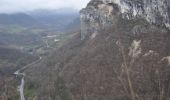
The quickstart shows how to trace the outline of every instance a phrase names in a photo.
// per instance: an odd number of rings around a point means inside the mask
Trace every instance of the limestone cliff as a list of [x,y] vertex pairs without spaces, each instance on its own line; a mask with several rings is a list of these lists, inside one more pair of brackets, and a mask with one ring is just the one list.
[[[86,8],[81,11],[82,29],[82,38],[84,38],[84,34],[88,33],[86,32],[88,31],[92,31],[90,32],[95,33],[98,29],[102,29],[98,27],[101,26],[107,27],[106,26],[106,25],[110,25],[114,23],[116,21],[115,16],[116,14],[114,13],[118,13],[121,15],[118,17],[121,17],[125,19],[132,20],[138,18],[143,18],[151,24],[155,24],[155,25],[163,27],[170,28],[170,1],[168,0],[91,0],[91,1]],[[89,22],[91,23],[89,26]]]

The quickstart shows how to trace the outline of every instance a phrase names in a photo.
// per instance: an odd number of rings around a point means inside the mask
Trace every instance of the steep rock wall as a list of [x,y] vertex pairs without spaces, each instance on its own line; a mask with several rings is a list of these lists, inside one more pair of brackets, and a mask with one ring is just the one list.
[[151,24],[152,24],[163,27],[170,28],[170,1],[168,0],[92,0],[87,6],[85,9],[81,10],[80,15],[81,15],[82,35],[82,39],[89,33],[94,33],[104,27],[110,26],[115,23],[116,20],[115,17],[118,13],[122,16],[118,16],[125,19],[132,20],[138,18],[143,18],[149,22]]

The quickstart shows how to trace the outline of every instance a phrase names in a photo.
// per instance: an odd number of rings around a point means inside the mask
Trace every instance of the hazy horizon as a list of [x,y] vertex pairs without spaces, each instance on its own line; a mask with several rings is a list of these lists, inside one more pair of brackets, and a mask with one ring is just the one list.
[[77,1],[73,0],[0,0],[0,13],[13,13],[24,12],[31,11],[39,9],[53,10],[69,8],[72,9],[77,10],[77,11],[85,7],[90,0],[75,0]]

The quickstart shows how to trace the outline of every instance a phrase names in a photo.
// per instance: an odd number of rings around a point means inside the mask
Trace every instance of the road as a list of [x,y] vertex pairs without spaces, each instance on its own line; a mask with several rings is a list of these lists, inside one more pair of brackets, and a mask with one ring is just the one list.
[[[18,70],[14,73],[16,76],[17,77],[22,77],[21,80],[21,82],[19,86],[18,85],[18,90],[20,93],[20,98],[21,100],[25,100],[24,92],[25,78],[26,74],[23,72],[22,71],[28,68],[29,67],[30,67],[42,60],[42,58],[40,55],[39,59],[34,62],[27,65]],[[46,40],[42,40],[46,43],[46,47],[49,48],[50,48],[49,44],[47,40],[45,41]],[[53,36],[48,36],[45,38],[52,38],[57,36],[55,35],[51,35]]]
[[25,100],[24,92],[25,78],[26,74],[24,72],[20,72],[35,64],[39,62],[40,60],[41,62],[42,57],[38,57],[40,58],[34,62],[27,65],[18,70],[14,73],[16,76],[17,77],[22,77],[21,80],[21,82],[19,86],[18,85],[18,90],[20,93],[20,98],[21,100]]
[[45,37],[43,37],[43,41],[46,45],[47,48],[56,49],[52,47],[51,48],[49,42],[48,44],[48,39],[56,38],[52,40],[54,40],[54,42],[59,42],[60,40],[61,39],[56,39],[57,35],[49,35]]

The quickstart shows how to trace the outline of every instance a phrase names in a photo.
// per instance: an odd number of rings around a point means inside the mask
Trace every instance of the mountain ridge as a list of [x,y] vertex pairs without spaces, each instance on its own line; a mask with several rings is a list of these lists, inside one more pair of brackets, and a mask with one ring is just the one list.
[[[50,55],[39,64],[35,66],[31,69],[27,70],[27,74],[28,86],[36,87],[39,94],[37,95],[38,100],[42,99],[47,100],[50,98],[54,100],[113,100],[111,99],[118,100],[168,100],[170,96],[169,88],[170,76],[169,58],[170,54],[170,32],[165,25],[164,21],[169,20],[164,16],[161,23],[157,18],[163,15],[159,16],[159,11],[155,14],[155,9],[160,6],[160,2],[166,6],[165,9],[170,7],[164,2],[156,0],[157,1],[152,0],[147,4],[142,2],[147,1],[145,0],[96,0],[91,0],[87,7],[80,11],[81,28],[81,32],[74,33],[68,40],[60,45],[57,49],[50,53]],[[157,2],[151,10],[152,13],[147,13],[152,17],[151,21],[147,20],[145,15],[134,16],[134,9],[138,4],[143,7],[147,5],[149,7],[156,2]],[[122,11],[123,4],[132,6],[126,6],[127,11]],[[140,14],[141,8],[137,7]],[[152,22],[156,18],[155,24]],[[164,13],[170,13],[166,11],[166,9]],[[168,2],[168,0],[163,0]]]

